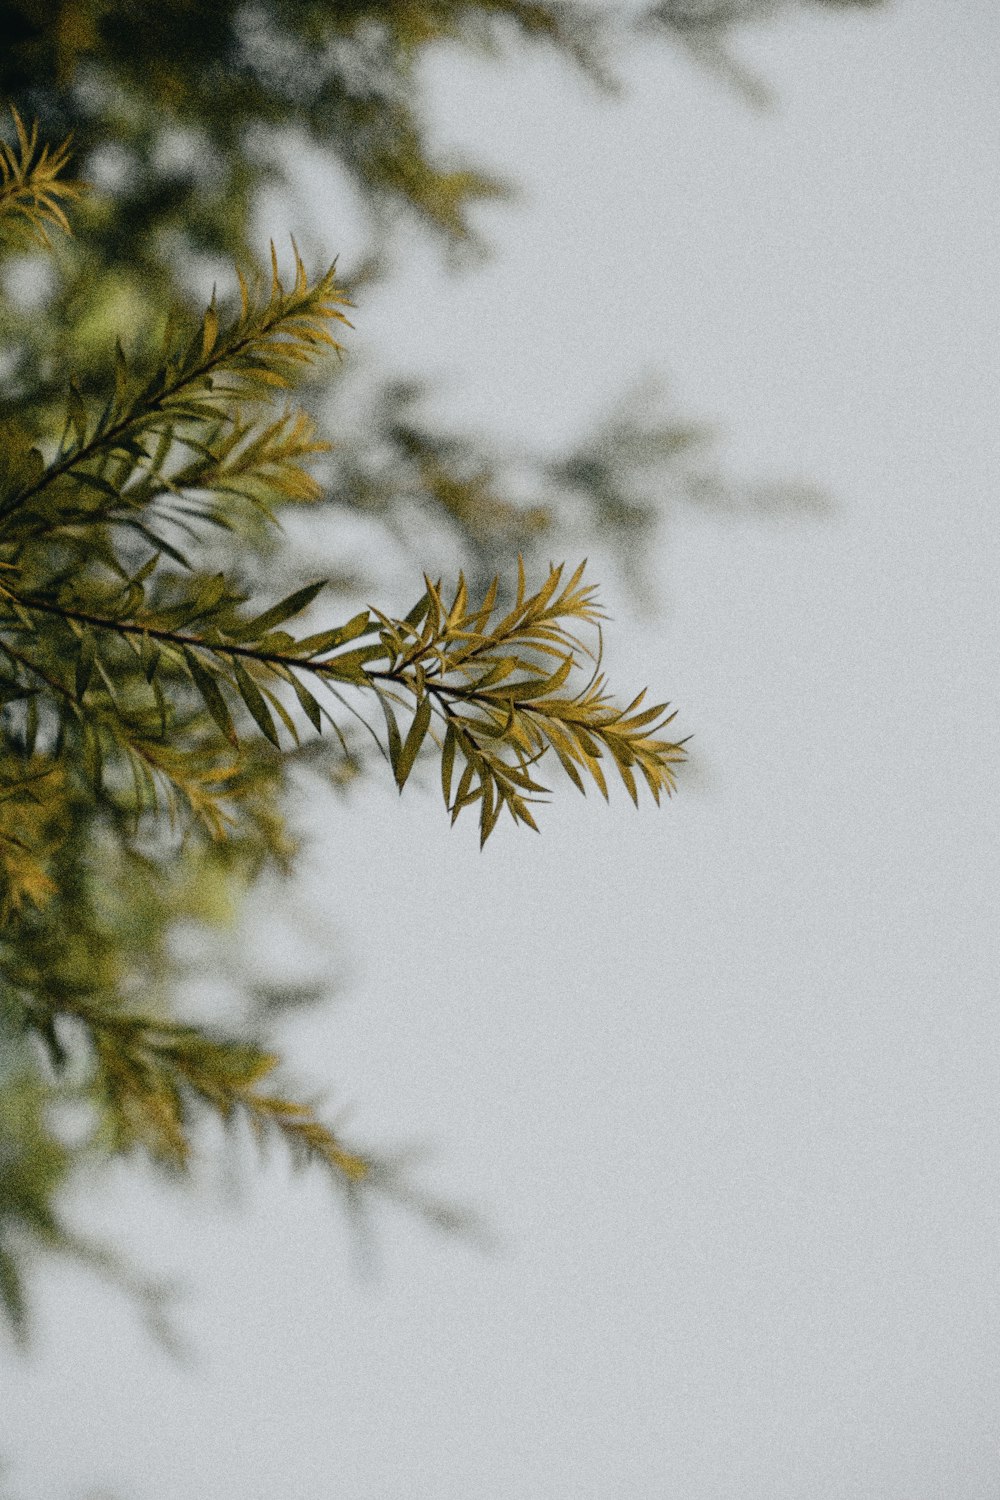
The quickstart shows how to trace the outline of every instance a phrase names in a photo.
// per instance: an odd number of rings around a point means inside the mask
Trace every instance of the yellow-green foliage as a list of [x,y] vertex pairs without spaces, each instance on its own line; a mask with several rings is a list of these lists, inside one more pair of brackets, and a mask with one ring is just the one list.
[[54,150],[46,143],[39,146],[37,121],[28,132],[16,108],[12,107],[11,112],[16,132],[16,146],[0,140],[0,218],[6,219],[8,228],[20,218],[33,239],[47,247],[49,243],[47,228],[54,226],[68,232],[69,224],[60,202],[79,197],[79,187],[61,177],[69,158],[69,140]]
[[[156,357],[118,345],[100,403],[67,382],[61,430],[46,447],[15,421],[0,430],[0,957],[10,1047],[33,1035],[56,1071],[83,1057],[99,1140],[116,1153],[138,1148],[178,1170],[191,1162],[194,1120],[205,1109],[281,1136],[302,1159],[319,1161],[345,1186],[380,1180],[376,1162],[343,1143],[307,1106],[268,1084],[279,1060],[262,1045],[173,1020],[159,959],[166,936],[156,906],[177,850],[247,859],[247,877],[293,853],[279,810],[288,767],[328,728],[348,755],[343,716],[377,699],[385,719],[384,751],[400,790],[429,742],[438,747],[444,799],[453,819],[476,806],[484,844],[503,810],[532,827],[547,757],[582,791],[588,778],[607,796],[605,767],[613,765],[634,801],[640,775],[656,800],[671,789],[682,746],[660,735],[669,720],[664,706],[616,705],[599,670],[600,612],[582,564],[568,578],[555,566],[532,592],[520,562],[513,606],[501,612],[497,578],[476,602],[461,575],[449,603],[431,579],[406,617],[367,607],[344,621],[296,629],[326,587],[321,579],[261,608],[206,558],[212,538],[321,494],[307,461],[323,449],[305,412],[271,405],[317,357],[339,351],[347,301],[332,269],[311,281],[297,252],[287,286],[273,251],[269,278],[238,277],[239,303],[228,312],[213,300],[194,329],[166,331]],[[8,154],[0,223],[23,222],[38,232],[63,219],[57,203],[66,150],[48,154],[17,119],[19,155]],[[23,1302],[0,1218],[0,1294],[16,1317]]]

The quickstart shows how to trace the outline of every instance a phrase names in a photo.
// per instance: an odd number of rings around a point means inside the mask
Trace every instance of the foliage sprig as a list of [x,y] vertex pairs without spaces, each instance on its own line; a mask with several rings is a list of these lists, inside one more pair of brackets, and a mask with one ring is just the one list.
[[[527,591],[523,562],[519,557],[517,592],[513,608],[494,622],[500,580],[495,577],[480,605],[472,609],[462,574],[449,606],[444,603],[440,584],[427,579],[425,595],[404,622],[393,621],[376,611],[390,664],[382,670],[365,667],[373,681],[404,687],[413,698],[413,714],[405,737],[400,733],[392,703],[399,695],[378,690],[388,728],[390,758],[399,788],[404,785],[435,717],[444,735],[440,742],[442,792],[453,822],[464,808],[479,805],[481,843],[485,843],[505,807],[514,820],[537,828],[529,805],[549,789],[532,775],[532,768],[551,750],[577,789],[585,791],[582,771],[608,796],[601,760],[610,756],[634,803],[639,799],[633,767],[641,773],[656,801],[675,787],[673,766],[683,758],[682,743],[657,737],[673,717],[663,704],[641,710],[644,691],[622,710],[607,692],[599,662],[566,622],[600,628],[595,586],[583,583],[584,563],[563,583],[563,566],[551,567],[544,583],[534,594]],[[596,661],[589,681],[574,693],[563,691],[586,655]]]
[[63,174],[69,160],[70,136],[55,148],[45,143],[39,144],[39,129],[37,120],[28,131],[16,107],[11,106],[11,113],[16,133],[16,144],[0,139],[0,220],[20,221],[32,240],[44,247],[49,248],[48,228],[55,227],[67,233],[72,232],[62,204],[80,197],[80,186],[66,180]]
[[125,1152],[139,1146],[164,1165],[187,1169],[191,1156],[192,1103],[204,1105],[227,1122],[242,1114],[258,1137],[270,1131],[282,1135],[300,1161],[319,1161],[337,1176],[358,1183],[368,1170],[363,1156],[346,1148],[308,1105],[260,1087],[280,1064],[277,1055],[252,1044],[209,1035],[204,1029],[129,1012],[75,998],[31,1018],[58,1063],[65,1061],[55,1022],[61,1015],[81,1022],[92,1044],[95,1064],[95,1092],[114,1151]]

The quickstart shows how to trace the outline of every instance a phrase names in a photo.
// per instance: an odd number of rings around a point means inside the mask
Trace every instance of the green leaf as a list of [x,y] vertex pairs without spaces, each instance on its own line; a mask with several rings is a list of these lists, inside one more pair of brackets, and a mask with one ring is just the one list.
[[144,633],[140,639],[140,660],[147,682],[152,683],[155,677],[161,656],[161,650],[155,639]]
[[255,649],[262,654],[272,654],[282,656],[289,656],[294,650],[296,643],[294,638],[287,631],[277,630],[267,634],[259,639],[255,644]]
[[586,768],[605,800],[609,801],[609,795],[606,780],[596,754],[595,755],[587,757]]
[[303,658],[320,656],[368,632],[370,628],[370,614],[368,610],[363,610],[343,625],[299,640],[295,644],[295,654]]
[[504,805],[504,798],[497,794],[498,790],[492,782],[485,785],[480,818],[480,849],[484,846],[490,834],[494,828]]
[[160,683],[157,677],[154,675],[148,679],[152,688],[159,718],[159,732],[161,737],[166,734],[169,715],[166,700]]
[[238,630],[233,632],[233,638],[239,640],[256,639],[305,609],[317,596],[326,585],[326,580],[320,580],[297,590],[278,603],[251,620],[241,624]]
[[68,388],[67,399],[67,405],[68,419],[75,433],[78,445],[82,447],[86,441],[87,431],[87,421],[86,410],[79,391],[75,384],[71,381]]
[[481,784],[475,790],[471,790],[476,768],[470,761],[466,765],[461,775],[455,797],[451,807],[453,825],[463,806],[476,799],[481,793]]
[[572,656],[568,656],[554,672],[548,676],[525,679],[507,684],[497,693],[497,697],[516,702],[520,702],[543,699],[558,690],[565,682],[571,671],[574,664]]
[[157,534],[147,525],[132,518],[126,518],[119,523],[137,532],[147,541],[161,553],[166,555],[188,571],[192,571],[192,566],[187,557],[171,544]]
[[485,596],[479,608],[467,622],[467,629],[471,632],[477,634],[481,633],[487,624],[495,606],[499,584],[499,576],[494,576],[488,588]]
[[456,745],[456,737],[454,725],[449,722],[442,750],[441,771],[442,790],[446,808],[450,808],[451,791]]
[[371,684],[371,677],[362,669],[366,662],[383,658],[385,654],[385,648],[379,644],[361,648],[330,658],[323,659],[321,665],[323,677],[329,677],[367,687]]
[[287,729],[295,745],[299,746],[300,742],[298,731],[294,721],[277,694],[265,687],[260,688],[262,695]]
[[56,1032],[53,1015],[49,1014],[39,1021],[36,1028],[44,1043],[54,1070],[59,1073],[64,1072],[68,1059],[68,1054]]
[[39,727],[39,715],[37,698],[33,695],[28,701],[25,719],[25,731],[24,735],[25,755],[29,759],[33,756]]
[[415,628],[419,628],[429,609],[431,601],[429,592],[425,592],[421,598],[404,617],[406,622]]
[[229,743],[235,746],[238,740],[234,724],[217,679],[198,659],[191,649],[184,647],[184,657],[194,682],[198,689],[211,716]]
[[212,303],[205,312],[202,324],[201,355],[203,360],[211,354],[216,344],[219,328],[219,320],[215,308],[215,294],[213,289]]
[[512,797],[507,801],[516,822],[522,821],[535,831],[540,832],[527,804],[524,799]]
[[238,657],[232,657],[232,664],[238,688],[245,704],[261,731],[271,743],[280,749],[280,744],[276,728],[270,711],[259,689],[244,667]]
[[0,677],[0,706],[27,698],[36,693],[37,689],[24,686],[12,678]]
[[524,765],[514,766],[498,761],[494,761],[491,766],[495,777],[500,781],[514,785],[526,790],[542,793],[549,791],[546,786],[533,780]]
[[634,805],[638,807],[638,795],[637,788],[634,776],[629,766],[619,760],[616,763],[619,774]]
[[111,483],[100,475],[90,473],[80,468],[73,468],[73,481],[94,490],[111,499],[117,504],[122,504],[122,496],[120,490],[115,488]]
[[398,788],[402,789],[411,771],[417,755],[429,728],[431,717],[431,702],[429,696],[424,696],[418,704],[406,738],[394,767]]
[[452,605],[445,621],[445,631],[449,632],[457,627],[464,618],[467,611],[468,599],[468,590],[464,575],[460,571],[457,588]]
[[0,1244],[0,1300],[18,1336],[23,1338],[27,1316],[26,1298],[21,1274],[17,1263],[9,1251]]
[[389,760],[394,772],[398,775],[397,770],[402,749],[402,740],[395,714],[391,704],[385,694],[376,688],[376,695],[383,711],[387,727]]
[[225,598],[231,586],[224,573],[217,573],[206,579],[198,588],[193,600],[193,611],[188,621],[211,614]]
[[475,691],[480,692],[504,680],[515,670],[524,664],[517,658],[509,656],[495,661],[479,678],[475,679],[474,684]]
[[159,562],[158,556],[154,553],[147,560],[130,579],[129,582],[134,586],[142,586],[155,570]]
[[78,701],[82,701],[90,682],[95,664],[95,648],[93,638],[88,632],[82,636],[75,671],[75,694]]
[[471,805],[483,797],[484,793],[484,784],[481,780],[477,785],[456,797],[453,807],[453,821],[464,807]]
[[290,672],[288,676],[300,704],[316,730],[321,732],[322,724],[322,707],[301,681],[294,673]]

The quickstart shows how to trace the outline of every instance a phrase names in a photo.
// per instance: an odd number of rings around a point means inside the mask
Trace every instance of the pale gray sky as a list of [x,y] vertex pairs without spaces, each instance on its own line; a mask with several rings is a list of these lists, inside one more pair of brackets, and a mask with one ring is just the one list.
[[91,1228],[112,1227],[141,1262],[189,1282],[178,1318],[197,1354],[185,1367],[152,1348],[127,1305],[77,1272],[45,1279],[36,1352],[4,1375],[2,1441],[22,1500],[70,1500],[101,1484],[132,1500],[618,1500],[994,1500],[1000,1489],[1000,1051],[997,1018],[997,427],[998,14],[988,0],[900,0],[878,15],[786,18],[743,43],[781,101],[775,114],[756,117],[682,59],[654,49],[627,59],[628,97],[608,103],[550,62],[506,67],[444,59],[433,69],[442,131],[526,183],[527,203],[488,214],[498,254],[486,269],[449,280],[421,248],[393,289],[356,313],[357,337],[448,380],[453,415],[542,447],[579,431],[639,372],[670,375],[687,410],[723,424],[733,472],[818,481],[839,499],[831,519],[725,523],[677,514],[652,569],[666,600],[660,621],[620,621],[609,641],[614,681],[671,697],[711,772],[661,811],[561,792],[536,836],[504,825],[481,856],[472,823],[450,830],[437,794],[372,787],[326,814],[301,887],[334,969],[349,968],[340,1005],[289,1026],[289,1046],[303,1074],[353,1099],[358,1129],[387,1143],[417,1136],[438,1146],[426,1180],[483,1208],[505,1239],[492,1259],[437,1237],[398,1212],[380,1219],[380,1276],[356,1276],[344,1222],[318,1178],[291,1178],[277,1155],[237,1209],[138,1187],[126,1170],[79,1213]]

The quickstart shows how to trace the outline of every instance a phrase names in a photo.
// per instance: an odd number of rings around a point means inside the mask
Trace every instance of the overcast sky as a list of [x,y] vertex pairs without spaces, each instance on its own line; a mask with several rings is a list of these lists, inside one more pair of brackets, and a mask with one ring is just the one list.
[[[536,836],[504,824],[481,855],[473,822],[450,829],[437,794],[379,784],[325,811],[299,887],[319,949],[342,980],[340,1003],[288,1026],[289,1049],[302,1075],[353,1103],[356,1130],[385,1144],[418,1138],[436,1146],[423,1180],[482,1209],[501,1241],[491,1256],[441,1238],[399,1211],[379,1216],[379,1275],[359,1277],[344,1219],[318,1177],[291,1177],[279,1152],[237,1205],[143,1188],[124,1170],[79,1211],[80,1223],[115,1233],[141,1263],[187,1283],[176,1317],[194,1352],[185,1364],[152,1347],[127,1303],[79,1272],[50,1274],[41,1285],[39,1339],[27,1362],[3,1361],[0,1440],[20,1500],[71,1500],[103,1490],[134,1500],[945,1500],[994,1500],[1000,1490],[1000,1063],[997,980],[997,266],[999,20],[991,0],[899,0],[879,14],[787,17],[741,44],[779,98],[775,113],[756,115],[681,57],[651,48],[625,58],[627,98],[608,102],[549,60],[506,66],[441,57],[432,70],[441,132],[525,184],[525,202],[483,216],[498,252],[488,267],[452,280],[418,247],[398,283],[355,314],[358,338],[446,381],[442,411],[542,449],[580,432],[638,374],[667,376],[686,412],[718,421],[734,474],[814,481],[837,500],[828,518],[721,521],[675,511],[650,562],[660,614],[617,621],[608,646],[614,683],[672,699],[704,769],[662,810],[560,792]],[[342,250],[332,211],[326,249]]]

